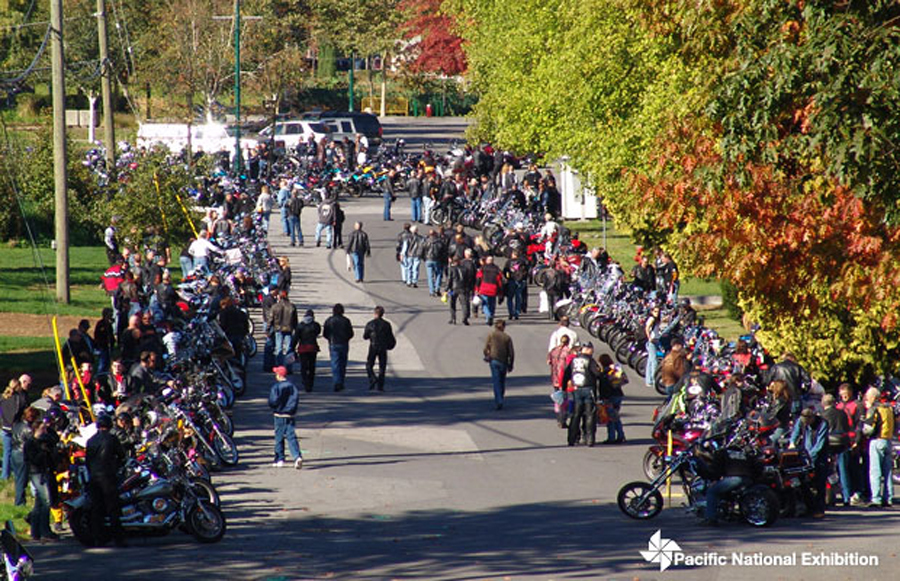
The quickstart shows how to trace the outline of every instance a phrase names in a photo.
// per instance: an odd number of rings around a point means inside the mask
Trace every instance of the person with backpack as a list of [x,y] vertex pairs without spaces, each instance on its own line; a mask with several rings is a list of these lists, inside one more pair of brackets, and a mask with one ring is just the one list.
[[[366,364],[366,369],[369,381],[369,390],[384,391],[385,377],[387,362],[387,352],[395,348],[396,340],[390,323],[384,320],[384,307],[376,306],[374,310],[374,318],[368,322],[364,330],[363,339],[370,341]],[[377,359],[380,371],[375,375],[374,366]]]
[[298,470],[302,468],[303,460],[295,430],[295,416],[299,401],[299,393],[295,385],[287,379],[288,371],[284,366],[278,366],[273,369],[276,377],[276,383],[272,385],[268,399],[268,403],[273,412],[274,420],[274,449],[275,459],[273,467],[279,468],[285,465],[284,443],[286,439],[294,461],[294,467]]
[[300,220],[302,211],[305,205],[304,201],[297,190],[294,190],[287,204],[289,233],[291,238],[291,246],[298,245],[303,248],[304,242]]
[[321,241],[322,233],[325,232],[326,236],[326,248],[331,249],[333,245],[333,228],[336,212],[335,201],[327,197],[322,200],[318,207],[318,219],[315,236],[317,248],[321,246]]

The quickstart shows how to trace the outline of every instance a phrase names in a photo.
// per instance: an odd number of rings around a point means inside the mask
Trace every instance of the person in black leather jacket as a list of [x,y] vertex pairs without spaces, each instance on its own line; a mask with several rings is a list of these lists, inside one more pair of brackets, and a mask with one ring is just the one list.
[[111,433],[112,417],[104,414],[97,418],[96,424],[98,429],[97,433],[88,440],[86,447],[86,460],[89,476],[89,493],[91,500],[91,524],[92,534],[96,544],[103,545],[106,541],[103,523],[108,518],[110,522],[112,535],[116,546],[125,546],[124,537],[119,515],[117,480],[118,470],[124,462],[126,453],[119,439]]
[[[366,369],[369,381],[369,390],[384,391],[385,376],[387,361],[387,352],[395,347],[396,343],[391,324],[384,320],[384,308],[377,305],[374,310],[374,317],[365,327],[363,339],[370,341],[366,364]],[[374,364],[377,358],[379,369],[377,376],[374,371]]]
[[349,343],[354,335],[353,327],[349,319],[344,316],[344,308],[342,304],[338,303],[333,306],[333,315],[325,321],[323,329],[323,336],[329,341],[331,362],[332,379],[335,391],[343,391],[344,385],[349,347]]

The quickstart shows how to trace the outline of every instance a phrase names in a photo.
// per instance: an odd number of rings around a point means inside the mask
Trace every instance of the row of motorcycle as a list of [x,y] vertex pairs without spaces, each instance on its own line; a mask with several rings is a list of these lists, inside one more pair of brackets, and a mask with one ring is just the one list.
[[[202,543],[215,543],[223,537],[227,527],[219,493],[213,483],[213,473],[239,464],[239,451],[234,439],[233,409],[238,398],[246,392],[248,361],[257,351],[248,309],[259,304],[262,290],[277,270],[266,243],[264,229],[256,228],[259,234],[217,241],[232,252],[214,258],[211,267],[231,296],[237,297],[247,318],[248,332],[242,337],[228,337],[216,319],[218,296],[209,285],[209,276],[192,276],[178,286],[179,312],[161,322],[164,370],[155,372],[159,390],[155,393],[144,393],[118,400],[116,408],[100,403],[93,405],[94,413],[126,412],[137,421],[129,433],[133,449],[120,473],[119,500],[122,527],[127,535],[147,536],[164,535],[179,529]],[[91,547],[99,543],[90,525],[89,475],[85,461],[85,443],[97,431],[84,404],[63,404],[59,429],[63,441],[67,442],[66,478],[61,481],[61,497],[72,534],[83,544]]]

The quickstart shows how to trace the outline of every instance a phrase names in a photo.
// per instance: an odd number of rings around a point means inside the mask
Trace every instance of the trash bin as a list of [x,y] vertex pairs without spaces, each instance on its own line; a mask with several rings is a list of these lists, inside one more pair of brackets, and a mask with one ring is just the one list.
[[432,104],[428,103],[427,105],[426,103],[426,107],[425,114],[426,112],[426,117],[432,117],[433,115],[433,108]]

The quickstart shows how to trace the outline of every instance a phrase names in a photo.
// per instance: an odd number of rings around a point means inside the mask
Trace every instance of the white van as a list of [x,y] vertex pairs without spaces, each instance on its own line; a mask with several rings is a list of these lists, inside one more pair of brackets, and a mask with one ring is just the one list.
[[[322,123],[314,121],[293,120],[277,121],[274,126],[275,148],[294,149],[301,142],[307,142],[310,136],[314,137],[317,143],[329,135],[329,128]],[[272,134],[272,126],[270,125],[259,132],[257,143],[268,143]]]
[[[137,139],[137,146],[148,148],[158,145],[163,145],[173,152],[180,152],[187,146],[188,138],[188,125],[181,123],[141,123],[138,128]],[[191,146],[194,151],[202,150],[207,153],[215,153],[224,149],[230,151],[234,149],[234,136],[230,135],[224,124],[211,123],[213,124],[190,125]],[[247,147],[247,141],[242,139],[242,148]]]

